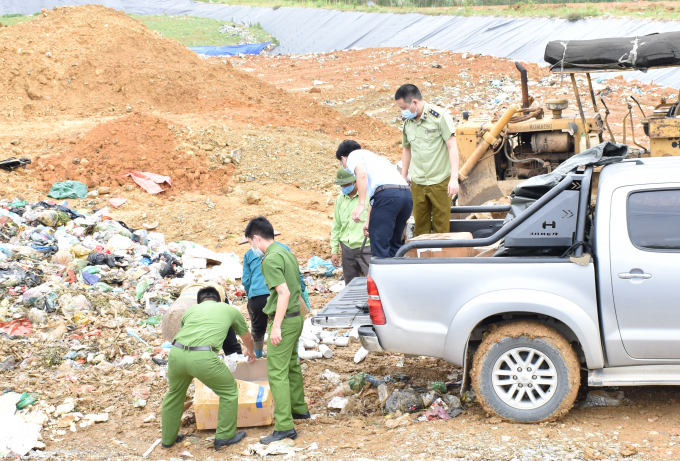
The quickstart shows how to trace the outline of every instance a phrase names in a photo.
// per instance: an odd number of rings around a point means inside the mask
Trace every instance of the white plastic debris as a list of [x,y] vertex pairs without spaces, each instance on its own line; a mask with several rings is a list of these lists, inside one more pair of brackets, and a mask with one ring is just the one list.
[[333,345],[341,347],[348,347],[350,338],[348,337],[327,337],[323,339],[323,344],[329,345]]
[[335,396],[330,401],[327,406],[327,407],[331,409],[342,410],[347,406],[349,400],[347,397],[343,397]]
[[363,361],[369,353],[369,351],[362,346],[356,353],[354,359],[354,363],[359,363]]
[[323,344],[322,344],[320,345],[319,346],[319,351],[325,359],[326,358],[332,358],[334,353],[332,349],[331,349],[327,346]]

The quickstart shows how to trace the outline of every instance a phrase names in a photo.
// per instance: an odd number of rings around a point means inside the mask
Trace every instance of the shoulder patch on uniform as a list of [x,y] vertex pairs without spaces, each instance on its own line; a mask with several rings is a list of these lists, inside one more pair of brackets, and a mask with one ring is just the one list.
[[436,118],[439,118],[440,116],[440,114],[434,110],[430,108],[429,113]]

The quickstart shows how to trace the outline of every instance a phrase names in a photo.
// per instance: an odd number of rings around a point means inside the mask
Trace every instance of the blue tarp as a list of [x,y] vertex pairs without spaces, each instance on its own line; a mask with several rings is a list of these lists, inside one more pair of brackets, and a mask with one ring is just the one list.
[[238,54],[258,54],[263,50],[265,46],[271,43],[270,41],[265,43],[248,44],[233,46],[208,46],[190,47],[188,48],[202,55],[213,56],[234,56]]

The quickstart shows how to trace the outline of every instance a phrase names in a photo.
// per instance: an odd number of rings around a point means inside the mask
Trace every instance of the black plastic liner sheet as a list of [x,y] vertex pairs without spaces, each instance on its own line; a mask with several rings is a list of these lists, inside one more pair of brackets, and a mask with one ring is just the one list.
[[668,32],[635,37],[586,40],[552,41],[547,44],[544,57],[545,61],[551,64],[551,70],[580,69],[592,71],[614,69],[631,69],[643,71],[656,67],[680,66],[680,32]]

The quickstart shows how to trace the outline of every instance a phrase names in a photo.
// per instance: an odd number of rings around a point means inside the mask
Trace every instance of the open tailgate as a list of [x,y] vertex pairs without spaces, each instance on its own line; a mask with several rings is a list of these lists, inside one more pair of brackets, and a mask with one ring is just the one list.
[[327,327],[350,327],[372,324],[368,312],[368,308],[367,277],[356,277],[323,308],[317,315],[312,318],[312,324]]

